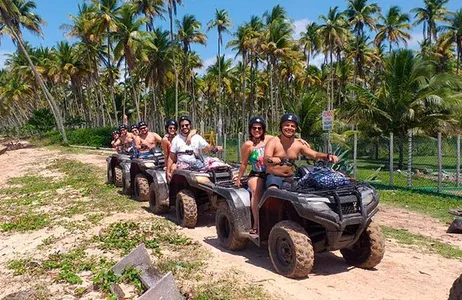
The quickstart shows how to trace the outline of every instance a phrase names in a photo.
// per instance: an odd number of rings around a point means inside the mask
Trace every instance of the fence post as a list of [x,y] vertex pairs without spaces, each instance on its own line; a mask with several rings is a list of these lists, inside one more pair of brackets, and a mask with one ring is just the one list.
[[226,161],[227,157],[227,149],[226,151],[227,147],[226,145],[227,143],[227,135],[228,134],[224,133],[224,137],[223,150],[223,160]]
[[458,188],[460,184],[459,180],[460,182],[460,135],[457,135],[456,140],[456,185]]
[[241,134],[239,131],[238,135],[238,139],[237,152],[238,163],[240,163],[241,159],[240,155],[241,143]]
[[440,193],[442,192],[442,137],[440,132],[438,132],[437,136],[438,160],[438,186],[437,190],[439,194]]
[[394,144],[394,137],[392,131],[390,134],[389,153],[389,185],[394,185]]
[[[356,130],[355,130],[354,135],[353,156],[353,176],[356,181],[357,178],[357,146],[358,138]],[[354,128],[356,129],[356,127]]]
[[410,129],[408,132],[408,162],[407,187],[412,187],[412,132]]

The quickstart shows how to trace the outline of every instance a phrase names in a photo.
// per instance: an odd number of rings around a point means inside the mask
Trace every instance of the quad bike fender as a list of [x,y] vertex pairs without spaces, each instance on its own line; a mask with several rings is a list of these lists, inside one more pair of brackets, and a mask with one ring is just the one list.
[[169,194],[168,189],[168,185],[166,177],[166,172],[162,170],[159,170],[149,169],[147,170],[146,171],[147,175],[151,177],[152,179],[152,184],[155,184],[156,188],[159,192],[159,195],[161,195],[163,200],[164,199],[168,198]]
[[214,189],[214,193],[225,201],[226,201],[234,218],[237,229],[239,233],[248,233],[251,228],[251,220],[250,197],[250,193],[246,189],[242,188],[228,188],[217,186]]
[[182,170],[176,169],[173,173],[172,177],[178,176],[182,176],[190,187],[197,188],[201,190],[204,190],[208,192],[213,192],[213,189],[214,185],[209,179],[209,175],[206,173],[202,173],[194,171],[186,170]]

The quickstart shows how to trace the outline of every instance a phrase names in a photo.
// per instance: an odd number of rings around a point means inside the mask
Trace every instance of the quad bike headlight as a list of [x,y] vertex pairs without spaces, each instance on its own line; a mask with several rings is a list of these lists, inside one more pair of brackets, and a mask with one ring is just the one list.
[[375,197],[375,193],[372,191],[366,191],[361,194],[363,205],[366,206],[373,202]]

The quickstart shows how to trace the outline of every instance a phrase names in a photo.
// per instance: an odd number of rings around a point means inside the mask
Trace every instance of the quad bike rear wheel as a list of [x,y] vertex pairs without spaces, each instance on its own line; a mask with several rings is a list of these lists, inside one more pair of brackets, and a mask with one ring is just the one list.
[[113,181],[116,187],[122,187],[123,185],[123,171],[121,167],[120,166],[116,166],[114,169]]
[[223,202],[218,205],[218,208],[216,214],[216,226],[217,234],[220,244],[226,249],[234,251],[241,250],[245,248],[248,242],[248,239],[239,237],[236,225],[235,220],[227,203]]
[[345,260],[350,264],[361,268],[368,269],[373,268],[380,263],[384,255],[385,249],[385,244],[383,235],[379,226],[373,222],[371,222],[361,235],[356,243],[349,247],[340,250]]
[[460,275],[454,282],[450,290],[450,292],[448,300],[461,300],[462,298],[462,275]]
[[169,210],[169,202],[168,195],[166,199],[161,199],[161,197],[159,193],[159,189],[156,187],[155,183],[151,183],[150,187],[149,188],[149,207],[151,211],[155,214],[164,214],[168,212]]
[[139,201],[148,201],[149,199],[149,182],[145,175],[141,174],[137,174],[135,178],[134,195],[136,200]]
[[273,227],[269,235],[268,246],[271,262],[278,273],[290,278],[303,278],[308,276],[312,269],[314,264],[314,251],[311,240],[302,226],[292,221],[281,221]]
[[177,222],[180,226],[190,228],[194,228],[197,222],[197,216],[198,214],[197,209],[197,205],[193,193],[187,189],[183,189],[177,194],[176,199],[176,206],[175,204],[176,212],[176,216]]

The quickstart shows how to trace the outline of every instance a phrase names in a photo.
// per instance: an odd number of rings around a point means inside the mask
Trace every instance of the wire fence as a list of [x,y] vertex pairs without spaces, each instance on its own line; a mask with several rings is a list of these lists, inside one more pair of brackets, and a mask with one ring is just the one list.
[[[314,150],[326,152],[328,148],[340,158],[338,169],[359,180],[370,182],[376,186],[392,188],[399,187],[462,197],[462,188],[460,172],[460,136],[442,138],[440,133],[435,137],[421,137],[410,134],[403,136],[391,135],[363,139],[352,136],[341,142],[329,144],[327,142],[327,135],[314,137],[303,137]],[[221,158],[231,162],[240,162],[240,156],[239,149],[247,136],[240,134],[224,134],[223,140],[224,151]]]

